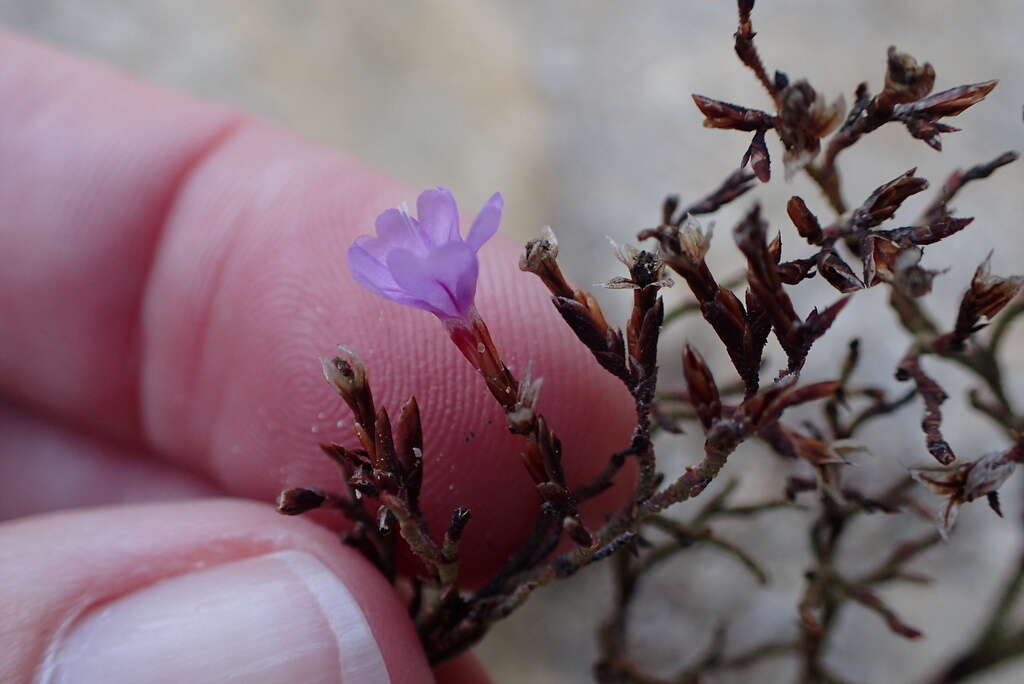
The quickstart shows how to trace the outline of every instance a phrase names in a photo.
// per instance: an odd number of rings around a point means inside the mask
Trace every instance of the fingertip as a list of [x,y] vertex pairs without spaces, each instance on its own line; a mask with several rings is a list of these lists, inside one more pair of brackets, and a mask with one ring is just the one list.
[[353,550],[338,544],[336,536],[307,521],[279,516],[263,505],[225,500],[99,509],[34,517],[0,527],[0,547],[19,562],[0,564],[0,602],[17,618],[0,626],[6,652],[0,663],[0,675],[25,682],[42,661],[42,673],[53,682],[138,682],[140,671],[152,683],[249,681],[388,682],[411,684],[428,681],[431,675],[414,629],[395,591]]

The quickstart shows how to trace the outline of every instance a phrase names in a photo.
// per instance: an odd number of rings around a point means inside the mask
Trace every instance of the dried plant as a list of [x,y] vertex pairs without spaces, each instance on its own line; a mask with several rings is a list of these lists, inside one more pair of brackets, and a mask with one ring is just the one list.
[[[424,522],[419,498],[424,469],[431,466],[414,397],[401,406],[395,420],[374,402],[369,372],[347,348],[323,364],[325,377],[352,410],[358,449],[327,442],[322,451],[339,466],[341,490],[289,489],[281,494],[277,509],[290,516],[319,508],[334,508],[350,521],[342,540],[362,552],[390,581],[408,586],[409,608],[429,657],[437,663],[466,650],[538,589],[603,559],[612,559],[615,590],[610,615],[599,631],[600,658],[593,671],[600,682],[696,682],[716,670],[743,668],[775,656],[797,659],[800,682],[843,682],[827,663],[831,636],[844,606],[858,603],[900,638],[923,636],[877,593],[888,583],[928,581],[910,564],[951,534],[959,507],[982,497],[1001,516],[998,490],[1024,458],[1024,420],[1007,395],[1000,358],[1006,330],[1024,309],[1019,298],[1024,278],[994,276],[984,261],[965,290],[956,319],[945,326],[927,312],[921,300],[941,273],[921,266],[925,248],[970,228],[973,218],[953,216],[950,203],[964,186],[1017,159],[1011,152],[950,176],[918,219],[904,226],[884,228],[906,200],[930,187],[913,169],[883,183],[853,209],[847,205],[837,164],[840,154],[885,124],[901,123],[913,137],[941,150],[940,135],[958,130],[945,122],[986,98],[995,80],[932,92],[937,78],[934,67],[890,47],[881,91],[872,96],[865,82],[856,87],[848,114],[842,96],[829,100],[806,81],[768,70],[754,43],[753,0],[739,0],[735,51],[775,103],[772,113],[693,95],[708,127],[754,133],[740,167],[708,195],[686,206],[676,195],[664,200],[660,224],[637,233],[650,248],[619,247],[616,254],[626,270],[606,287],[632,291],[632,310],[622,329],[610,323],[593,296],[569,282],[558,263],[559,246],[552,232],[527,244],[519,268],[538,277],[573,336],[591,352],[599,367],[622,382],[634,400],[635,424],[629,444],[611,446],[602,472],[575,490],[567,484],[559,436],[536,407],[540,381],[510,373],[474,304],[478,248],[497,230],[503,208],[500,194],[490,198],[464,240],[459,233],[455,200],[442,187],[420,195],[417,217],[393,208],[377,219],[377,237],[361,237],[348,253],[355,278],[379,295],[435,314],[505,414],[509,431],[523,438],[523,463],[537,491],[537,521],[520,547],[486,583],[473,590],[459,584],[459,545],[472,512],[457,507],[440,537]],[[802,625],[799,637],[735,651],[724,627],[713,629],[708,649],[691,654],[689,666],[671,675],[651,673],[631,653],[628,632],[636,590],[656,565],[701,544],[733,556],[762,583],[769,579],[751,552],[713,532],[724,518],[752,518],[784,506],[805,511],[810,548],[805,586],[793,613]],[[785,260],[780,235],[771,238],[759,205],[753,204],[732,232],[747,269],[742,280],[717,278],[706,261],[713,234],[697,221],[771,179],[768,131],[782,142],[787,177],[803,171],[816,183],[835,214],[823,221],[798,197],[791,197],[786,212],[811,253]],[[906,336],[906,352],[892,373],[910,388],[901,394],[855,383],[861,345],[853,339],[832,380],[807,383],[801,377],[804,364],[853,295],[882,286]],[[865,448],[854,439],[876,418],[910,410],[920,404],[921,443],[937,466],[910,470],[901,478],[865,489],[846,482],[847,456]],[[933,682],[955,682],[1024,653],[1024,625],[1013,625],[1010,609],[1024,585],[1024,554],[981,634],[935,671]],[[934,373],[944,362],[958,365],[977,381],[969,403],[999,426],[1005,436],[995,451],[960,458],[944,436],[942,405],[948,396]],[[699,311],[729,357],[739,382],[709,365],[692,344],[682,347],[683,390],[658,392],[659,337],[664,325]],[[729,467],[730,454],[748,440],[760,440],[779,456],[778,469],[789,474],[785,491],[756,505],[734,503],[735,479],[710,497],[700,495]],[[879,550],[873,569],[855,574],[838,561],[848,530],[865,514],[924,517],[936,527]],[[653,434],[678,432],[681,420],[704,432],[704,453],[675,476],[660,472]],[[584,526],[578,507],[610,487],[630,461],[639,473],[631,497],[598,528]],[[817,276],[839,293],[824,310],[799,311],[788,289]],[[693,300],[667,313],[661,293],[677,277],[687,285]],[[401,578],[396,559],[402,543],[420,560],[420,573]],[[772,372],[764,349],[773,334],[787,359]],[[811,403],[821,408],[815,420],[791,421],[789,409]],[[938,513],[923,502],[918,482],[946,499]],[[664,511],[677,506],[683,515],[669,517]],[[696,508],[678,505],[698,497]],[[981,331],[1002,313],[986,336]]]

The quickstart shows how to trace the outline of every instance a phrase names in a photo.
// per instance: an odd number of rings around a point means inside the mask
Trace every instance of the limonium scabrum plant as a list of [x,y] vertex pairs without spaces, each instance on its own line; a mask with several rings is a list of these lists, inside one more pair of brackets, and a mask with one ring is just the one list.
[[[349,520],[342,540],[357,549],[403,592],[429,658],[439,663],[468,649],[541,587],[609,558],[613,587],[606,621],[598,626],[594,676],[602,682],[697,682],[717,671],[748,668],[774,658],[791,658],[799,682],[845,682],[828,657],[839,615],[854,603],[877,615],[879,626],[911,641],[924,635],[881,597],[877,589],[897,582],[927,582],[924,552],[956,542],[955,518],[963,505],[982,499],[1001,517],[1000,491],[1024,458],[1024,415],[1012,402],[1001,360],[1007,331],[1024,310],[1020,297],[1024,277],[993,275],[987,259],[966,285],[955,320],[944,322],[929,312],[923,300],[943,271],[922,265],[927,246],[976,230],[971,217],[956,216],[950,203],[963,188],[1018,158],[1012,151],[949,176],[917,217],[896,221],[904,201],[930,188],[915,168],[881,182],[861,203],[849,203],[837,160],[868,134],[892,122],[938,151],[942,135],[958,131],[948,121],[984,99],[997,82],[986,81],[933,91],[940,80],[934,67],[892,47],[885,55],[882,89],[873,95],[866,82],[854,87],[849,110],[842,95],[828,97],[806,80],[768,69],[754,44],[753,0],[739,0],[735,52],[774,104],[770,112],[694,95],[707,127],[754,134],[739,164],[716,189],[690,204],[673,195],[663,202],[657,224],[637,231],[647,248],[617,247],[625,271],[605,286],[632,293],[632,311],[621,327],[609,322],[594,296],[573,284],[559,267],[559,245],[551,229],[526,245],[519,266],[539,279],[572,336],[595,358],[594,372],[607,372],[622,382],[634,401],[635,425],[628,443],[608,446],[600,472],[576,487],[569,486],[557,430],[537,409],[541,380],[510,372],[475,303],[481,247],[500,229],[503,197],[494,193],[463,232],[455,199],[445,187],[426,190],[417,198],[415,216],[405,206],[381,212],[374,229],[347,248],[348,266],[357,283],[389,301],[431,313],[476,372],[522,444],[518,455],[535,486],[537,508],[532,530],[489,580],[471,589],[459,582],[459,547],[472,511],[456,507],[445,531],[428,528],[419,497],[424,470],[432,465],[413,397],[393,415],[375,402],[368,370],[357,356],[358,338],[323,363],[325,377],[352,411],[358,448],[327,441],[321,449],[340,469],[339,485],[288,489],[279,496],[278,509],[286,515],[331,508]],[[809,545],[803,589],[792,611],[800,634],[738,650],[730,643],[728,625],[715,627],[705,645],[686,645],[688,665],[676,672],[652,672],[628,637],[638,586],[655,566],[703,544],[730,555],[763,584],[770,580],[752,552],[714,532],[723,518],[755,519],[783,507],[803,513]],[[821,197],[791,197],[785,211],[804,244],[787,249],[752,202],[731,235],[747,266],[741,277],[719,278],[706,261],[713,234],[700,220],[772,179],[768,132],[779,138],[787,177],[806,173]],[[852,296],[875,287],[885,289],[906,350],[892,372],[892,387],[859,383],[860,340],[822,342]],[[1024,586],[1024,554],[983,627],[925,674],[930,682],[957,682],[1024,653],[1024,629],[1008,610]],[[846,475],[850,461],[871,447],[859,437],[880,417],[899,414],[931,465],[903,469],[900,478],[853,484]],[[961,456],[944,433],[942,405],[948,396],[935,369],[955,365],[974,379],[968,402],[998,429],[986,447]],[[865,570],[848,569],[839,556],[859,518],[869,514],[921,520],[919,535],[893,538]],[[774,454],[786,488],[760,502],[735,503],[737,478],[751,476],[729,459],[741,444],[756,440]],[[659,350],[662,328],[692,314],[705,320],[732,368],[710,365],[693,343]],[[579,507],[613,485],[632,461],[637,473],[630,497],[598,526],[585,525]],[[703,432],[704,447],[681,472],[666,472],[657,455],[682,430]],[[809,383],[801,377],[809,355],[819,350],[838,356],[834,378]],[[810,281],[833,293],[823,308],[800,311],[789,290]],[[682,355],[682,375],[659,388],[659,354]],[[689,290],[690,299],[667,311],[661,292],[679,281]],[[403,545],[420,561],[405,577],[396,559]],[[765,350],[773,335],[785,359],[772,361]],[[705,490],[726,472],[728,481],[712,493]],[[828,217],[809,208],[824,202]]]

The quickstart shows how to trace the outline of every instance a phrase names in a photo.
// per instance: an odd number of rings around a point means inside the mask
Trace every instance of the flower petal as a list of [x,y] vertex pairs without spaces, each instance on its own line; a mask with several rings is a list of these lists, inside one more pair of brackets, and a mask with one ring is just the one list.
[[938,530],[943,540],[948,541],[951,532],[958,517],[961,504],[955,499],[950,499],[945,508],[938,523]]
[[348,265],[355,280],[369,289],[379,294],[384,290],[397,290],[398,287],[382,259],[366,248],[365,243],[373,239],[364,236],[357,239],[355,243],[347,250]]
[[[381,213],[374,222],[380,246],[405,248],[420,253],[424,252],[427,246],[421,234],[421,230],[416,219],[403,210],[392,208]],[[384,258],[384,251],[374,251],[378,257]]]
[[966,464],[949,469],[925,467],[921,468],[910,468],[909,473],[912,479],[923,485],[934,493],[943,496],[951,496],[960,491],[963,483]]
[[486,241],[490,239],[498,230],[501,220],[503,208],[503,196],[495,192],[480,211],[474,221],[467,237],[466,242],[474,252],[478,251]]
[[454,319],[468,321],[474,314],[474,301],[479,269],[476,252],[497,230],[500,223],[503,204],[501,195],[496,193],[490,198],[476,218],[470,232],[470,242],[464,242],[460,234],[458,211],[454,198],[446,188],[439,187],[421,193],[417,202],[418,218],[411,217],[405,208],[388,210],[380,214],[376,221],[377,235],[358,237],[348,251],[348,260],[354,279],[376,294],[400,303],[429,311],[446,321]]
[[454,198],[449,190],[442,187],[422,192],[417,199],[417,209],[420,233],[435,247],[452,241],[460,241],[458,209]]
[[443,250],[448,253],[442,256],[452,265],[457,265],[457,276],[454,281],[454,294],[461,316],[465,319],[473,308],[479,270],[479,263],[474,252],[468,245],[461,243],[452,243]]
[[357,243],[351,246],[348,251],[348,259],[350,270],[354,279],[364,287],[377,295],[404,305],[411,306],[433,312],[433,308],[416,297],[409,295],[396,283],[387,267],[378,259]]
[[425,264],[452,299],[459,318],[467,318],[473,309],[479,266],[475,252],[463,242],[450,242],[432,251],[426,260]]
[[[426,305],[418,308],[425,308],[443,319],[462,318],[467,310],[467,303],[458,299],[458,283],[467,268],[475,266],[475,256],[463,243],[449,243],[434,250],[423,258],[403,249],[392,250],[388,255],[388,267],[393,277],[406,296],[419,300]],[[470,258],[468,263],[465,257],[468,253]]]

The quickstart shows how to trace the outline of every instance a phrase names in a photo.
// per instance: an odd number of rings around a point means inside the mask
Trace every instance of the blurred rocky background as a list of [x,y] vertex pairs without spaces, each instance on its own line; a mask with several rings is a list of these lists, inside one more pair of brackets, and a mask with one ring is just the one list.
[[[702,128],[690,92],[762,108],[770,103],[731,52],[736,8],[733,0],[487,0],[361,1],[352,0],[0,0],[0,21],[18,30],[121,67],[142,77],[245,108],[421,186],[445,184],[470,208],[498,188],[506,194],[508,233],[526,239],[548,223],[558,232],[570,273],[581,283],[598,283],[617,272],[605,236],[622,243],[656,220],[661,199],[672,191],[691,199],[710,190],[739,162],[748,136]],[[830,98],[864,80],[880,88],[886,47],[893,44],[936,66],[938,89],[995,77],[1002,81],[992,96],[956,121],[965,132],[944,136],[945,152],[938,155],[898,127],[882,128],[841,158],[854,204],[877,185],[914,166],[936,186],[953,168],[987,160],[1007,149],[1022,149],[1024,87],[1020,34],[1024,24],[1024,3],[1017,1],[893,0],[881,1],[762,0],[754,13],[759,47],[769,67],[807,78]],[[654,669],[680,666],[705,646],[713,626],[727,620],[737,649],[797,630],[794,606],[807,560],[804,517],[794,512],[777,512],[722,528],[720,534],[745,546],[771,572],[772,585],[763,590],[729,557],[698,549],[665,566],[645,588],[634,625],[635,648]],[[916,566],[937,579],[931,587],[900,587],[883,593],[907,621],[925,630],[928,638],[912,644],[892,636],[876,617],[852,606],[844,614],[828,661],[852,682],[914,682],[949,657],[972,636],[1018,548],[1021,475],[1004,488],[1005,521],[979,505],[967,507],[952,544],[923,556]],[[595,650],[591,633],[610,597],[604,571],[593,569],[566,585],[545,590],[478,649],[499,682],[587,682]],[[1018,163],[971,187],[955,202],[960,214],[980,217],[965,233],[928,250],[926,266],[949,269],[927,301],[938,315],[951,322],[959,294],[991,246],[995,273],[1024,272],[1024,164]],[[861,379],[887,384],[906,343],[888,313],[867,315],[884,303],[883,291],[860,294],[810,359],[808,375],[817,379],[834,372],[848,337],[862,336],[865,359]],[[915,406],[899,420],[880,421],[863,439],[875,449],[854,479],[926,464]],[[951,395],[947,433],[955,448],[970,456],[1005,446],[983,419],[962,410],[967,378],[945,365]],[[773,184],[755,191],[787,245],[799,245],[784,212],[785,199],[797,193],[825,217],[826,203],[803,177],[784,183],[779,163]],[[748,444],[729,461],[730,475],[746,474],[741,491],[751,501],[779,496],[782,481],[770,456]],[[920,523],[868,519],[842,558],[852,567],[864,567]],[[679,363],[672,352],[686,336],[721,369],[729,366],[700,322],[690,321],[668,330],[664,384],[675,385]],[[715,217],[720,229],[710,261],[723,276],[741,269],[728,231],[749,199]],[[788,681],[793,665],[778,659],[760,670],[718,675],[714,682]],[[1007,347],[1012,393],[1024,402],[1024,338],[1017,334]],[[700,440],[692,434],[662,445],[670,471],[694,460]],[[798,309],[831,301],[835,293],[817,284],[798,288]],[[1020,663],[978,680],[991,683],[1023,681]],[[610,311],[623,311],[622,293],[600,294]],[[925,198],[905,204],[905,216],[915,217]],[[773,158],[782,154],[770,138]]]

